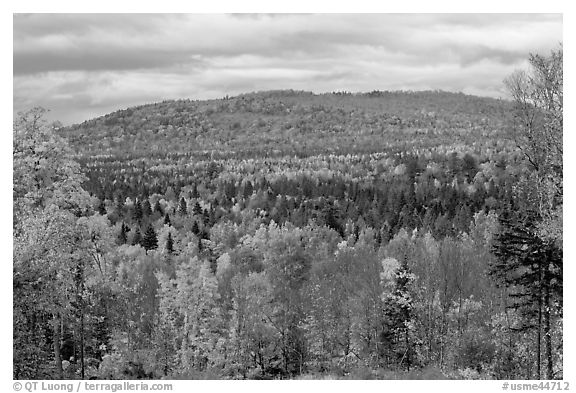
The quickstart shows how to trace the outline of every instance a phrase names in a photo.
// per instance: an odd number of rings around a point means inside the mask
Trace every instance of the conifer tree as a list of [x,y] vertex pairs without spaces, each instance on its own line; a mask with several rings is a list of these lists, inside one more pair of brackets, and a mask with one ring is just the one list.
[[546,379],[552,379],[553,362],[550,323],[553,312],[553,303],[558,304],[561,310],[562,296],[562,253],[553,242],[545,243],[538,235],[536,214],[528,212],[524,214],[506,212],[500,218],[500,231],[495,237],[493,252],[497,259],[491,266],[490,274],[496,277],[508,290],[512,303],[509,307],[520,311],[523,318],[520,326],[514,327],[521,331],[535,331],[536,367],[537,379],[542,378],[541,365],[541,344],[544,337],[546,348]]
[[179,209],[178,209],[181,215],[187,215],[187,204],[184,198],[182,197],[180,200],[179,205]]
[[99,205],[98,207],[98,211],[100,215],[105,215],[107,214],[106,207],[104,201],[105,200],[101,200]]
[[134,233],[132,240],[132,245],[137,245],[141,243],[142,239],[141,232],[139,227],[137,227]]
[[156,201],[155,205],[154,206],[154,212],[157,212],[161,214],[161,215],[165,215],[164,214],[163,210],[159,201]]
[[194,205],[192,213],[196,216],[202,214],[202,210],[200,205],[197,200],[197,202]]
[[344,230],[342,226],[338,220],[338,211],[330,204],[328,204],[324,207],[323,212],[325,225],[334,230],[342,237],[344,237]]
[[121,246],[121,244],[126,244],[127,240],[127,228],[124,223],[123,221],[122,223],[120,232],[118,236],[118,242]]
[[166,249],[169,254],[173,254],[174,250],[174,244],[171,232],[170,233],[169,231],[168,236],[166,243]]
[[193,221],[195,222],[193,223],[191,231],[196,235],[198,235],[200,232],[197,221]]
[[152,225],[149,225],[145,233],[144,237],[142,241],[142,246],[148,251],[152,249],[156,249],[158,246],[158,242],[156,233]]
[[124,217],[124,202],[123,200],[119,195],[117,200],[115,208],[117,213],[119,217]]
[[396,355],[397,359],[401,365],[405,365],[409,371],[412,361],[413,343],[411,343],[411,337],[413,306],[413,302],[410,288],[415,279],[414,274],[411,274],[406,254],[394,274],[394,286],[393,291],[384,298],[384,315],[386,316],[385,325],[383,331],[383,339],[393,345],[392,349]]
[[194,183],[191,195],[192,198],[198,198],[199,196],[198,190],[197,189],[197,185],[195,184]]
[[140,201],[141,200],[136,200],[135,204],[134,205],[133,217],[136,222],[141,222],[143,215],[142,205]]
[[150,203],[147,198],[142,204],[142,212],[144,216],[150,216],[152,213],[152,211]]
[[251,182],[249,181],[247,181],[244,186],[243,195],[245,199],[247,199],[252,195],[253,191],[253,187]]
[[164,219],[164,224],[170,226],[171,226],[171,222],[170,217],[168,213],[166,213]]

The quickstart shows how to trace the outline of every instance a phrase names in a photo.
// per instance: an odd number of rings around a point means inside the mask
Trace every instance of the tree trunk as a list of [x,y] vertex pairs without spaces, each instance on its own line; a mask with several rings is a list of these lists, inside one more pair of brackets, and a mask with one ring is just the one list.
[[[512,351],[513,345],[513,340],[512,329],[509,316],[507,303],[506,300],[506,294],[503,295],[504,308],[508,334],[508,353],[509,355]],[[510,374],[509,367],[506,367],[507,371],[506,372],[507,379],[512,379],[512,376]],[[528,367],[528,375],[526,379],[531,379],[531,370],[529,365]],[[526,362],[529,363],[531,362]]]
[[409,338],[409,332],[408,328],[406,328],[405,335],[405,339],[407,358],[407,370],[410,371],[411,361],[410,357]]
[[551,331],[550,314],[550,289],[548,285],[545,286],[544,303],[544,329],[545,351],[545,355],[547,363],[546,374],[546,379],[549,380],[553,379],[553,366],[552,343]]
[[80,319],[80,350],[81,372],[81,379],[83,380],[85,377],[85,372],[84,351],[84,312],[83,307],[82,307]]
[[538,313],[537,334],[536,353],[537,359],[537,379],[540,380],[541,378],[541,342],[542,320],[542,270],[539,264],[539,277],[540,281],[538,297]]
[[61,329],[61,323],[60,319],[58,315],[53,315],[53,327],[54,331],[53,338],[53,345],[55,361],[56,371],[56,375],[57,379],[63,379],[63,370],[61,354],[60,349],[62,332]]

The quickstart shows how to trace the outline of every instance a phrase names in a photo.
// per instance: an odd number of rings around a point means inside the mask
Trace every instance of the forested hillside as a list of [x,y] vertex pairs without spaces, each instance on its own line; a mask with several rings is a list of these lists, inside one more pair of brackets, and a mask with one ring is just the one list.
[[174,153],[184,154],[205,152],[219,155],[241,157],[248,155],[309,155],[321,153],[372,153],[392,146],[402,149],[416,139],[421,143],[439,144],[443,142],[452,142],[457,137],[463,142],[475,140],[479,137],[497,137],[510,106],[509,102],[445,92],[375,92],[364,94],[337,93],[316,95],[308,92],[288,91],[276,91],[241,95],[237,97],[206,101],[170,101],[126,109],[64,129],[62,133],[78,151],[96,154],[124,154],[142,155]]
[[[562,378],[562,193],[557,161],[543,160],[537,168],[515,133],[521,110],[515,102],[436,91],[314,94],[294,91],[270,91],[206,101],[169,101],[125,109],[66,128],[43,123],[41,110],[27,113],[14,123],[14,378],[53,378],[357,378],[492,378],[513,379]],[[536,111],[550,125],[551,111]]]

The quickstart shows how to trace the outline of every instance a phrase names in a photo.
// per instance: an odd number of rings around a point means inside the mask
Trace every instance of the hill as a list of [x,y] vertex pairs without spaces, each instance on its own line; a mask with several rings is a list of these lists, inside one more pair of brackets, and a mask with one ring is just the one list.
[[289,155],[307,156],[322,153],[377,152],[394,146],[400,150],[413,145],[415,138],[425,144],[452,143],[456,137],[461,141],[472,143],[483,137],[493,138],[501,135],[510,103],[506,101],[440,91],[406,92],[379,92],[353,94],[344,92],[324,94],[288,90],[261,92],[214,100],[197,101],[189,100],[167,101],[124,109],[62,129],[62,133],[81,156],[104,155],[121,155],[142,156],[173,154],[216,154],[223,157],[232,156]]

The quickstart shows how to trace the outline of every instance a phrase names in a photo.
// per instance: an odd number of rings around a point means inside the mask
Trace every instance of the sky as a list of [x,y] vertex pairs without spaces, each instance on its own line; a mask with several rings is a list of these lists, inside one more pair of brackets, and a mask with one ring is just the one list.
[[48,118],[67,124],[76,123],[131,106],[179,98],[206,99],[257,91],[283,89],[307,90],[318,93],[336,91],[365,92],[375,90],[419,90],[438,89],[492,97],[507,97],[501,81],[514,70],[527,67],[528,53],[548,53],[562,42],[562,14],[15,14],[13,20],[13,104],[15,113],[38,105],[50,110]]

